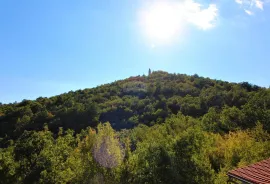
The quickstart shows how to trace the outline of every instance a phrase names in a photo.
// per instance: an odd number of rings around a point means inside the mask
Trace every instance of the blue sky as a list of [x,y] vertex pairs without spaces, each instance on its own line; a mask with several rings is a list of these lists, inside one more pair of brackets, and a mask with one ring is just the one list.
[[147,74],[148,68],[167,71],[173,73],[198,74],[202,76],[234,82],[246,81],[266,87],[270,86],[270,35],[270,2],[266,0],[170,0],[165,1],[145,0],[79,0],[75,1],[63,0],[28,0],[24,1],[4,0],[0,2],[0,62],[1,66],[0,79],[0,102],[6,103],[28,99],[34,99],[41,96],[51,96],[74,90],[88,88],[136,75]]

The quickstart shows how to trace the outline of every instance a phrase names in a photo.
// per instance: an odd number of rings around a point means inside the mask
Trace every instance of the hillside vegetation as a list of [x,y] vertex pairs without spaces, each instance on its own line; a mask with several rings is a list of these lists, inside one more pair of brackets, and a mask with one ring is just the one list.
[[156,71],[147,76],[132,77],[94,88],[75,91],[48,98],[41,97],[34,100],[24,100],[18,103],[0,105],[0,183],[145,183],[227,183],[226,171],[270,157],[270,89],[264,88],[244,82],[240,83],[232,83],[200,77],[196,75],[171,74],[161,71]]

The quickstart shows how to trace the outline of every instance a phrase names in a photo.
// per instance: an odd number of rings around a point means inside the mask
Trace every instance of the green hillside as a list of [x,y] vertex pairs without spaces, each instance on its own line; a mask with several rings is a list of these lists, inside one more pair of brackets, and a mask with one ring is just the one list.
[[227,179],[226,174],[228,170],[270,157],[270,89],[264,88],[244,82],[240,83],[233,83],[201,77],[197,75],[171,74],[162,71],[152,72],[147,76],[138,76],[99,86],[95,88],[73,91],[49,98],[41,97],[34,100],[24,100],[18,103],[0,105],[0,183],[226,183]]

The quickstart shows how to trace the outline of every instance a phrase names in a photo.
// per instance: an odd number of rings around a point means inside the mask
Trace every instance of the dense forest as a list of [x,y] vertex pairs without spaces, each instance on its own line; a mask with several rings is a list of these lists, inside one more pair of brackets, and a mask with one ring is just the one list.
[[229,170],[262,160],[270,157],[270,89],[253,85],[247,82],[233,83],[201,77],[197,75],[171,74],[161,71],[151,72],[146,76],[138,76],[99,86],[95,88],[73,91],[49,98],[40,97],[35,100],[26,100],[9,104],[0,104],[0,183],[53,183],[102,183],[106,184],[125,183],[180,183],[203,184],[212,183],[220,184],[228,182],[226,174]]

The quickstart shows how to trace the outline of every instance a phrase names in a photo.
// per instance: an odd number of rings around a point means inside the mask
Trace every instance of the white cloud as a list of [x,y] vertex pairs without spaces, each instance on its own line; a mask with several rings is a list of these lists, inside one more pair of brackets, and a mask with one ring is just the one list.
[[243,1],[241,0],[235,0],[235,2],[239,4],[243,4]]
[[249,15],[254,15],[254,13],[249,10],[245,10],[247,9],[243,10]]
[[248,15],[254,15],[254,12],[258,9],[263,10],[264,8],[264,4],[269,2],[269,0],[235,0],[236,3],[239,4]]
[[150,1],[150,3],[145,2],[145,6],[140,12],[140,22],[143,29],[146,34],[150,39],[164,42],[173,41],[175,37],[180,35],[187,25],[192,25],[198,28],[198,29],[207,30],[214,27],[216,20],[218,16],[218,7],[214,4],[209,4],[205,7],[201,4],[196,2],[193,0],[183,0],[181,1],[168,0],[164,1]]
[[148,4],[148,6],[140,12],[140,20],[147,30],[152,30],[156,32],[169,32],[174,33],[179,27],[183,26],[183,23],[188,23],[194,25],[199,28],[205,30],[214,27],[216,20],[218,16],[218,7],[214,4],[210,4],[205,8],[203,8],[202,4],[198,3],[193,0],[183,0],[179,2],[167,0],[168,1],[154,1]]
[[255,2],[255,6],[260,9],[263,10],[263,2],[259,0],[256,0]]
[[185,12],[186,19],[188,22],[196,26],[201,29],[206,30],[211,28],[214,27],[216,18],[217,18],[218,14],[218,10],[216,5],[214,4],[210,4],[208,8],[204,9],[201,8],[202,5],[198,3],[192,2],[194,1],[190,1],[188,2],[187,2],[185,7],[186,9],[186,14]]

